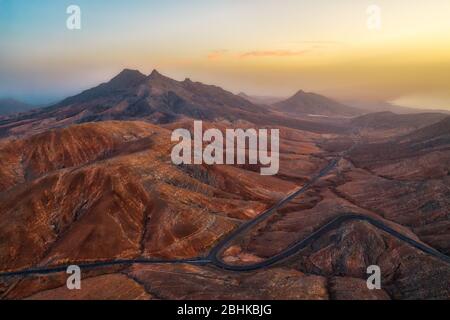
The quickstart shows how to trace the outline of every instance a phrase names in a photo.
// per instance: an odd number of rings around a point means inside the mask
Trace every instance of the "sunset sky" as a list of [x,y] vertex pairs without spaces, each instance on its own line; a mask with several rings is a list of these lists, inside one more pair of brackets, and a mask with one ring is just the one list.
[[[301,89],[320,93],[340,99],[384,100],[411,107],[450,109],[450,0],[310,0],[182,0],[147,1],[141,0],[73,0],[69,1],[41,0],[0,0],[0,97],[12,97],[35,103],[47,103],[75,93],[107,80],[124,68],[138,69],[147,75],[154,68],[166,75],[181,80],[185,78],[218,85],[235,93],[243,91],[249,94],[273,96],[288,96]],[[71,3],[81,7],[81,30],[67,30],[66,25],[66,9]],[[374,4],[381,8],[382,25],[380,30],[370,30],[367,26],[367,7]]]

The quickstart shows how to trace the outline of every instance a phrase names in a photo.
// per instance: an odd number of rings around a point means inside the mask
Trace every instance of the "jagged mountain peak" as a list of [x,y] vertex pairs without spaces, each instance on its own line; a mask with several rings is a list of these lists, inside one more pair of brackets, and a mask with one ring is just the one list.
[[144,76],[144,77],[146,76],[139,71],[140,70],[126,68],[122,70],[116,77],[123,76]]
[[163,76],[158,70],[154,69],[153,69],[151,73],[149,75],[150,78],[154,78]]
[[294,95],[294,96],[303,95],[307,94],[308,93],[301,89],[297,91]]
[[112,85],[117,87],[122,86],[128,87],[136,85],[143,82],[146,78],[146,76],[139,71],[137,70],[127,69],[123,69],[120,73],[111,79],[107,84]]

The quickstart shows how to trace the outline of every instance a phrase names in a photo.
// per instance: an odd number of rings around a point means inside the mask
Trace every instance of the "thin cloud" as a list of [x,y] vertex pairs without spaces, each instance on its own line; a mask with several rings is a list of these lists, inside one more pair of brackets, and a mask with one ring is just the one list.
[[228,50],[227,50],[221,49],[223,50],[215,50],[209,53],[207,57],[208,59],[209,60],[216,60],[223,57],[226,53],[227,55]]
[[256,57],[286,57],[301,56],[307,53],[309,51],[307,50],[299,50],[295,51],[289,50],[269,50],[265,51],[252,51],[246,52],[240,55],[241,58]]
[[305,45],[311,48],[315,49],[332,48],[336,48],[343,47],[347,46],[347,43],[338,41],[326,40],[311,41],[307,40],[302,40],[304,41],[293,41],[288,43],[297,45],[302,44],[300,45]]

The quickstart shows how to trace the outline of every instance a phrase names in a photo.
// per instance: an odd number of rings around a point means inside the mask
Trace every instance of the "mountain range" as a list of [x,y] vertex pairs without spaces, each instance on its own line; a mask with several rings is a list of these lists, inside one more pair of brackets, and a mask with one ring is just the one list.
[[[65,99],[55,105],[24,114],[15,115],[0,121],[0,135],[7,135],[12,129],[16,135],[20,132],[39,131],[44,121],[46,128],[50,126],[59,127],[69,124],[97,121],[145,119],[153,123],[160,124],[169,123],[185,118],[193,118],[211,121],[246,121],[263,125],[279,125],[318,132],[336,132],[343,129],[334,123],[326,125],[303,118],[293,118],[291,114],[281,114],[270,107],[252,103],[241,96],[235,95],[219,87],[189,80],[177,81],[167,77],[154,70],[147,76],[136,70],[125,69],[109,81],[79,94]],[[311,100],[307,94],[305,103],[312,108],[315,102],[317,110],[332,110],[336,116],[353,109],[334,103],[323,97]],[[294,100],[298,102],[300,98],[297,93]],[[294,105],[295,113],[302,115]],[[291,98],[285,103],[290,103]]]

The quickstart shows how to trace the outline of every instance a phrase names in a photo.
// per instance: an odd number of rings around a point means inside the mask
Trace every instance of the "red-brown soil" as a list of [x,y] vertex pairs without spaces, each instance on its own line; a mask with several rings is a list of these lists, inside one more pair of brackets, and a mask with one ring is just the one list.
[[[418,242],[450,255],[450,148],[448,119],[435,116],[401,118],[401,126],[373,125],[379,114],[354,121],[342,118],[310,119],[281,110],[272,110],[252,103],[217,87],[190,81],[174,81],[155,72],[148,76],[128,69],[110,81],[51,107],[0,119],[0,232],[0,272],[21,270],[26,268],[124,259],[149,258],[172,259],[205,257],[221,238],[306,183],[341,152],[353,147],[330,173],[318,180],[304,193],[277,210],[274,214],[234,240],[222,256],[228,264],[243,265],[263,261],[309,235],[337,216],[351,212],[375,218],[391,228]],[[82,291],[70,291],[65,287],[66,273],[0,278],[0,297],[7,299],[421,299],[450,299],[450,268],[448,264],[412,247],[389,234],[363,221],[349,221],[324,234],[295,255],[268,268],[242,273],[221,270],[210,265],[163,264],[104,267],[83,271]],[[261,176],[256,166],[204,165],[175,166],[171,161],[171,130],[182,127],[192,129],[193,119],[204,119],[204,128],[265,127],[280,128],[280,172],[274,176]],[[374,263],[382,269],[382,290],[368,290],[366,284],[366,268]],[[339,106],[333,104],[322,106],[327,109]]]

